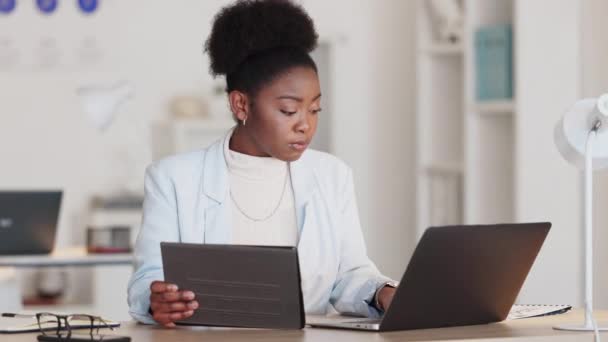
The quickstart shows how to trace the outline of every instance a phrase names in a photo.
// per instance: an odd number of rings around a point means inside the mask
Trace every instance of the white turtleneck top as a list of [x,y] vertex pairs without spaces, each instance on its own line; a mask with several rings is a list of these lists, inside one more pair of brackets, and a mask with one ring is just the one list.
[[294,198],[288,163],[272,157],[255,157],[230,150],[229,144],[233,129],[226,136],[223,143],[224,155],[228,169],[230,194],[229,198],[232,216],[232,243],[248,245],[296,246],[298,237]]

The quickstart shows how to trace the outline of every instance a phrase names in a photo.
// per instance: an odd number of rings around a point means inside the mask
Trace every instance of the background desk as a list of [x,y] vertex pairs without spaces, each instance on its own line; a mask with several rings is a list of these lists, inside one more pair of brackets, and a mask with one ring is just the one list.
[[[132,322],[127,322],[113,333],[120,335],[129,335],[134,342],[144,341],[163,342],[178,341],[182,342],[243,341],[326,341],[339,342],[376,341],[466,341],[523,341],[538,342],[593,341],[593,333],[568,332],[552,330],[552,326],[557,324],[578,322],[582,320],[582,310],[576,310],[560,315],[511,321],[492,324],[462,327],[380,333],[342,330],[307,328],[303,330],[288,331],[197,327],[179,327],[175,329],[164,329],[159,327],[142,325]],[[35,341],[37,334],[30,333],[15,335],[0,335],[1,341],[28,342]],[[608,320],[608,311],[597,312],[596,317],[603,321]],[[608,340],[608,332],[601,336]]]
[[[126,301],[127,282],[132,272],[132,254],[126,253],[122,254],[87,254],[85,247],[74,247],[58,249],[47,255],[0,256],[0,267],[15,267],[20,268],[43,267],[93,267],[92,282],[93,288],[91,292],[93,296],[91,305],[96,313],[117,320],[125,320],[130,318]],[[21,303],[13,300],[9,302],[3,298],[21,298],[18,284],[14,281],[7,284],[4,290],[0,281],[0,291],[5,292],[0,294],[0,303],[6,302],[12,305],[4,310],[17,311],[21,309]]]
[[132,255],[128,253],[120,254],[88,254],[84,247],[69,248],[55,250],[50,254],[34,255],[0,256],[0,267],[4,266],[13,267],[50,267],[73,266],[88,266],[111,265],[132,265]]

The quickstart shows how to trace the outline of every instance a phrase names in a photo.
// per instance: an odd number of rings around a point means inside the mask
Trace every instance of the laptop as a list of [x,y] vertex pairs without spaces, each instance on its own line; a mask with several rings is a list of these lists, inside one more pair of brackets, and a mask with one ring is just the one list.
[[181,289],[186,289],[194,292],[200,305],[191,317],[175,323],[182,325],[194,325],[286,329],[300,329],[304,327],[305,320],[297,250],[293,247],[255,246],[208,244],[173,243],[161,242],[161,248],[164,276],[165,281],[176,284]]
[[62,191],[0,191],[0,255],[49,254],[54,246],[56,231],[62,196]]
[[418,244],[393,298],[392,303],[381,319],[359,319],[355,318],[333,321],[306,322],[312,326],[377,331],[409,330],[483,324],[502,321],[506,318],[551,227],[551,223],[528,223],[524,224],[513,224],[433,227],[426,230]]

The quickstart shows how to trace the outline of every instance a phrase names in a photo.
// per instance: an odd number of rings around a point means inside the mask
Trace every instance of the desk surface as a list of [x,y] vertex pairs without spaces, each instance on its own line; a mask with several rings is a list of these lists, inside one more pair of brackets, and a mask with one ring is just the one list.
[[[466,341],[528,341],[532,342],[593,341],[593,334],[586,332],[574,332],[558,331],[551,328],[555,325],[560,324],[578,323],[583,320],[582,310],[574,310],[565,314],[545,317],[517,320],[485,325],[381,333],[326,329],[308,328],[301,330],[290,331],[220,328],[194,327],[180,327],[173,329],[166,329],[155,326],[148,326],[130,322],[123,323],[122,327],[116,330],[113,334],[130,336],[134,342],[141,341],[165,342],[176,341],[184,342],[217,341],[326,341],[339,342],[376,341]],[[37,333],[0,335],[1,341],[27,342],[35,341]],[[608,321],[608,311],[597,311],[596,318],[600,321]],[[608,331],[601,336],[608,340]]]
[[50,255],[30,255],[8,256],[0,256],[0,266],[19,267],[43,267],[66,266],[85,266],[108,265],[128,265],[132,263],[132,255],[128,253],[114,254],[88,254],[84,247],[74,247],[55,250]]

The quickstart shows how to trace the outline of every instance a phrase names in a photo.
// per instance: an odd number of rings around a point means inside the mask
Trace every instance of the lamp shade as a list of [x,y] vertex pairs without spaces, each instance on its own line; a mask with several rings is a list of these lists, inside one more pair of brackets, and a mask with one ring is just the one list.
[[589,133],[598,121],[600,126],[597,131],[596,140],[593,150],[593,169],[600,169],[608,167],[608,94],[605,94],[596,99],[592,98],[584,99],[577,102],[574,105],[562,118],[557,124],[554,131],[554,137],[557,148],[564,159],[582,169],[585,167],[585,158],[586,144]]
[[83,108],[87,116],[92,123],[98,130],[103,131],[109,127],[120,105],[133,96],[134,91],[132,84],[126,81],[122,81],[111,86],[100,86],[96,85],[90,86],[84,86],[77,89],[77,94],[80,99]]

